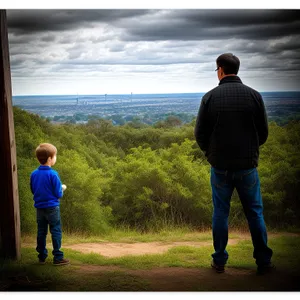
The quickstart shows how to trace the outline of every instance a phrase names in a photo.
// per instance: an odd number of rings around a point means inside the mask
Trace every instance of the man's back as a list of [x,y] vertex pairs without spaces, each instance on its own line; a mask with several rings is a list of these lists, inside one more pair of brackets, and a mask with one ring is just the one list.
[[195,132],[196,139],[202,150],[206,151],[206,155],[208,160],[212,166],[219,169],[232,170],[248,169],[258,166],[259,146],[266,141],[268,134],[268,128],[264,105],[261,97],[259,93],[243,84],[238,76],[227,76],[221,80],[219,86],[205,94],[202,99],[202,115],[198,116]]
[[259,147],[266,141],[268,134],[268,126],[265,108],[261,95],[250,87],[245,86],[237,75],[239,70],[240,62],[238,58],[231,53],[224,53],[218,57],[216,61],[219,86],[205,94],[202,99],[195,128],[195,135],[197,143],[204,152],[211,166],[211,181],[213,208],[213,217],[212,224],[214,252],[212,256],[213,260],[211,266],[219,273],[223,273],[229,256],[226,250],[228,239],[228,223],[232,193],[236,189],[243,207],[244,212],[248,222],[254,249],[253,256],[256,260],[257,272],[262,274],[274,268],[271,259],[273,252],[267,245],[267,233],[263,215],[263,205],[260,187],[260,181],[256,167],[258,163]]

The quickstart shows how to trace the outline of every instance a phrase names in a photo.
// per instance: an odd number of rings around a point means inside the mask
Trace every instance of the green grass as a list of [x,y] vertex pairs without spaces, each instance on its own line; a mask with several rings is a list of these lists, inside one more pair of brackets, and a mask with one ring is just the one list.
[[[63,234],[63,239],[62,244],[67,245],[81,243],[95,243],[114,242],[125,243],[148,242],[161,242],[194,241],[210,241],[212,238],[212,234],[210,230],[202,231],[193,231],[187,228],[174,228],[170,230],[164,229],[158,232],[152,232],[142,233],[137,231],[126,229],[122,230],[118,229],[113,229],[109,232],[105,234],[101,235],[93,236],[89,236],[81,234]],[[36,237],[32,235],[22,235],[22,243],[29,244],[34,244],[36,241]],[[241,233],[233,231],[229,234],[229,238],[238,238]],[[48,233],[47,239],[47,243],[51,243],[51,237]]]
[[[192,268],[203,267],[207,267],[210,265],[211,257],[213,250],[213,246],[204,246],[199,248],[188,246],[179,246],[169,249],[166,253],[160,254],[156,254],[135,256],[131,255],[113,258],[107,258],[95,253],[87,254],[81,254],[80,252],[68,249],[64,250],[67,256],[76,261],[87,264],[112,265],[118,266],[131,269],[147,269],[157,267],[172,267],[174,266]],[[273,249],[274,253],[273,259],[279,267],[288,268],[293,268],[299,265],[300,261],[300,237],[283,237],[269,238],[269,246]],[[229,254],[228,267],[245,268],[256,268],[256,267],[253,257],[252,259],[253,249],[252,242],[249,240],[243,240],[236,245],[232,245],[227,247]]]
[[75,251],[70,251],[68,256],[72,258],[72,264],[61,267],[53,266],[50,259],[45,265],[38,265],[35,249],[30,248],[22,248],[22,258],[20,262],[10,261],[4,261],[0,262],[0,290],[7,290],[7,286],[11,286],[8,290],[32,291],[36,290],[47,291],[99,291],[122,291],[126,290],[135,291],[144,291],[148,290],[148,282],[140,278],[121,271],[108,271],[95,273],[93,276],[87,276],[78,270],[82,264],[97,264],[101,265],[102,260],[100,256],[91,254],[85,255],[79,254]]
[[[180,246],[174,247],[162,254],[158,254],[135,256],[128,256],[109,258],[94,253],[85,254],[69,249],[63,249],[66,257],[71,260],[71,265],[62,267],[56,267],[51,264],[51,254],[46,265],[37,265],[37,254],[34,247],[22,247],[22,259],[18,262],[6,261],[1,263],[0,282],[0,290],[7,290],[7,284],[10,283],[10,289],[17,290],[89,291],[145,291],[150,290],[149,282],[141,277],[128,274],[126,270],[147,270],[153,268],[169,267],[198,268],[210,268],[211,256],[213,249],[212,245],[199,248],[188,246]],[[299,273],[300,253],[300,236],[283,236],[269,237],[269,245],[274,251],[273,261],[279,269],[295,270]],[[242,240],[237,244],[226,247],[229,253],[228,267],[254,270],[256,266],[252,257],[253,249],[251,240]],[[174,232],[165,234],[165,241],[180,241],[183,236],[188,240],[211,240],[206,233],[184,233],[176,237]],[[81,268],[88,265],[109,266],[105,270],[97,270],[93,273],[85,273]],[[130,235],[124,237],[125,241],[141,241],[143,235]],[[120,232],[105,238],[105,240],[121,242]],[[147,241],[155,241],[155,233],[145,237]],[[65,237],[71,241],[79,242],[78,237]],[[118,266],[117,270],[113,269],[109,270],[110,266]],[[85,241],[92,242],[94,238],[86,238]],[[12,283],[13,279],[16,283],[15,287]],[[201,288],[205,290],[205,285]]]
[[[65,291],[74,290],[74,282],[79,286],[78,291],[140,291],[149,291],[149,285],[147,281],[142,279],[137,276],[131,275],[124,272],[118,271],[113,271],[111,272],[104,272],[98,274],[94,274],[94,276],[85,277],[83,276],[79,278],[74,275],[71,275],[68,280],[69,286],[67,285],[61,286],[60,290]],[[74,281],[70,285],[71,280]]]

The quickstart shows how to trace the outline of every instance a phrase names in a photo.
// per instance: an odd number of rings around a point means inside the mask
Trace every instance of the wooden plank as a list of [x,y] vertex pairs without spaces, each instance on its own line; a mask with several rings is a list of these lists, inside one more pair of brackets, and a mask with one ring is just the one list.
[[4,258],[20,259],[20,217],[17,172],[16,149],[12,101],[11,80],[8,37],[7,27],[6,10],[0,10],[0,172],[1,176],[0,183],[0,244],[0,256]]

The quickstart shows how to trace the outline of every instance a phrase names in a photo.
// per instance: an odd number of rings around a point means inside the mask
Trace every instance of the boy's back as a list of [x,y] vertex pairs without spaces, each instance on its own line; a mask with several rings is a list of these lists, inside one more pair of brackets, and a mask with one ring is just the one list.
[[53,265],[64,265],[69,264],[69,260],[64,258],[64,253],[60,250],[61,245],[62,234],[60,212],[60,204],[59,199],[63,196],[63,192],[66,188],[66,186],[62,184],[57,171],[50,169],[56,162],[57,150],[54,145],[47,143],[43,143],[38,146],[36,150],[36,156],[41,165],[31,173],[30,182],[30,187],[33,194],[34,203],[37,213],[37,222],[38,226],[37,239],[37,245],[36,249],[38,253],[39,262],[44,265],[49,252],[46,247],[46,238],[49,227],[51,233],[53,249],[52,253],[53,255]]
[[50,167],[41,165],[41,166],[32,172],[31,176],[30,185],[34,200],[35,201],[34,206],[37,208],[47,208],[57,206],[59,206],[59,200],[63,195],[62,185],[58,173]]

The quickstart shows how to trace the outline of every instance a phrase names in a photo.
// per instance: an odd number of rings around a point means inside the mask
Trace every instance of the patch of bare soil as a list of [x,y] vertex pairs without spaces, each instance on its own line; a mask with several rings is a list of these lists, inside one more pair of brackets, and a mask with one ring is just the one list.
[[[164,253],[170,249],[170,248],[178,246],[188,246],[197,247],[208,246],[212,245],[212,241],[206,242],[181,242],[161,243],[157,242],[137,243],[84,243],[69,245],[65,245],[64,248],[68,248],[79,251],[83,253],[97,253],[107,257],[115,257],[131,255],[157,254]],[[228,244],[232,245],[237,243],[241,239],[229,239]]]
[[[113,266],[84,265],[80,265],[76,271],[82,275],[91,277],[117,271],[124,273],[123,277],[130,276],[135,276],[148,282],[150,291],[300,291],[300,281],[299,270],[282,270],[278,269],[271,273],[263,276],[256,275],[255,264],[252,269],[246,269],[236,268],[228,266],[225,273],[221,274],[217,274],[209,265],[207,268],[193,268],[171,267],[157,268],[141,270],[134,270]],[[190,246],[195,247],[212,246],[212,241],[198,242],[179,242],[161,243],[157,242],[145,243],[89,243],[68,245],[63,247],[73,249],[85,253],[98,253],[107,257],[114,257],[128,255],[157,254],[162,253],[173,247],[180,246]],[[250,234],[239,234],[237,239],[229,239],[228,244],[232,245],[237,243],[242,240],[251,239]],[[271,233],[269,237],[277,237],[282,235],[282,233]],[[288,233],[283,235],[295,236],[300,235]]]
[[[79,251],[83,253],[96,253],[108,257],[117,257],[131,255],[158,254],[164,253],[173,247],[180,246],[190,246],[194,247],[211,246],[213,241],[205,241],[201,242],[191,241],[183,241],[181,242],[148,242],[140,243],[142,242],[130,243],[81,243],[77,244],[65,245],[63,247]],[[228,240],[228,244],[231,245],[237,244],[240,240],[250,240],[251,238],[250,233],[239,233],[237,238]],[[299,233],[270,233],[268,237],[291,236],[299,236]]]
[[[113,272],[120,272],[125,279],[131,276],[145,280],[149,286],[146,290],[153,291],[300,291],[300,271],[298,266],[292,269],[278,269],[271,273],[263,276],[256,275],[255,265],[250,269],[244,269],[231,267],[229,263],[224,274],[217,274],[209,265],[205,268],[193,268],[169,267],[133,270],[116,266],[110,266],[88,265],[80,264],[73,270],[80,276],[84,276],[85,280],[97,278],[97,276],[106,275]],[[64,248],[70,248],[85,253],[98,253],[107,257],[113,257],[129,255],[137,255],[162,253],[173,247],[182,246],[190,246],[195,247],[212,246],[212,241],[197,242],[190,241],[188,242],[178,242],[162,243],[158,242],[144,243],[84,243],[69,245],[64,245]],[[246,233],[240,233],[236,239],[229,239],[228,243],[232,245],[237,243],[242,240],[250,240],[250,235]],[[291,236],[299,236],[299,234],[285,233],[271,233],[268,237]],[[23,286],[14,287],[10,290],[27,290],[28,278],[25,277]],[[29,289],[43,290],[44,287],[34,286]],[[130,287],[124,286],[124,291],[130,291]],[[32,247],[32,245],[22,243],[22,246]],[[114,286],[107,289],[114,291]],[[101,291],[101,286],[98,290]]]

